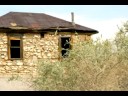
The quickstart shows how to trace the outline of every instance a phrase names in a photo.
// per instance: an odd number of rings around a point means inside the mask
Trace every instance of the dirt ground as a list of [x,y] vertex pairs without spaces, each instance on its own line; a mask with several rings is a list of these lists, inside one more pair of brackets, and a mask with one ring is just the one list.
[[24,77],[16,76],[12,76],[8,75],[10,76],[0,76],[0,91],[34,91],[33,87],[32,89],[32,84],[30,78],[27,78],[30,76],[22,76]]

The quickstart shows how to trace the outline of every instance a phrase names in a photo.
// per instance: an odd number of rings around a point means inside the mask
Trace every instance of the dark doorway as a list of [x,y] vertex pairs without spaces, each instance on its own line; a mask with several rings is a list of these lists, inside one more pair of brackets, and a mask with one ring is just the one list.
[[67,57],[68,56],[70,47],[71,47],[70,42],[70,37],[61,37],[61,56],[63,57]]

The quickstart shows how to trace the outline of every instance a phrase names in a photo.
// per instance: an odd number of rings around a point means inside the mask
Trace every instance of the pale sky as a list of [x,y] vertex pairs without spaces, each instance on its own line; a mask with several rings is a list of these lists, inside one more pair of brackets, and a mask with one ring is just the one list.
[[120,26],[126,21],[128,20],[128,14],[127,9],[128,11],[128,5],[0,5],[0,16],[1,16],[11,11],[18,12],[29,12],[40,13],[44,13],[50,15],[66,20],[71,21],[71,12],[74,12],[74,17],[75,23],[88,27],[98,30],[100,32],[97,34],[92,36],[95,41],[97,37],[101,37],[102,34],[102,40],[109,39],[113,39],[115,35],[115,34],[118,30],[117,25]]

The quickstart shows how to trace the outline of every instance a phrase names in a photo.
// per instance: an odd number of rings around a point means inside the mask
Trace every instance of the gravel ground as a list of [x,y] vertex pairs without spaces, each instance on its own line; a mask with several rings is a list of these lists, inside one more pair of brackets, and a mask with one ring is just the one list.
[[31,86],[32,84],[30,82],[30,78],[26,77],[28,76],[23,77],[15,76],[0,76],[0,91],[34,91],[34,90]]

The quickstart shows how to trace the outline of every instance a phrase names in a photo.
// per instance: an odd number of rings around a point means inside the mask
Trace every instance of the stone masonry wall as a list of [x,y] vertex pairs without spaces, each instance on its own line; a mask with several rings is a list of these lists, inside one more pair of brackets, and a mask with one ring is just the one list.
[[23,60],[8,60],[8,59],[7,37],[6,33],[0,33],[0,74],[3,73],[1,74],[14,73],[31,73],[35,71],[36,64],[38,64],[38,60],[43,58],[46,59],[57,59],[59,55],[57,54],[59,53],[58,50],[58,36],[51,35],[49,34],[45,34],[44,38],[41,38],[40,34],[38,32],[37,34],[25,33],[23,36]]
[[[38,64],[38,60],[43,59],[54,60],[58,60],[59,56],[58,46],[59,44],[59,36],[62,36],[59,34],[60,35],[48,34],[44,34],[44,37],[40,37],[42,36],[38,33],[32,33],[34,34],[29,33],[25,33],[23,36],[23,60],[8,60],[8,54],[7,37],[6,33],[0,33],[0,74],[3,74],[18,73],[22,74],[27,73],[32,73],[36,72],[36,65]],[[86,35],[77,35],[79,36],[72,35],[72,36],[68,34],[70,36],[71,36],[75,44],[76,41],[77,43],[77,37],[82,38],[79,40],[85,40]]]

